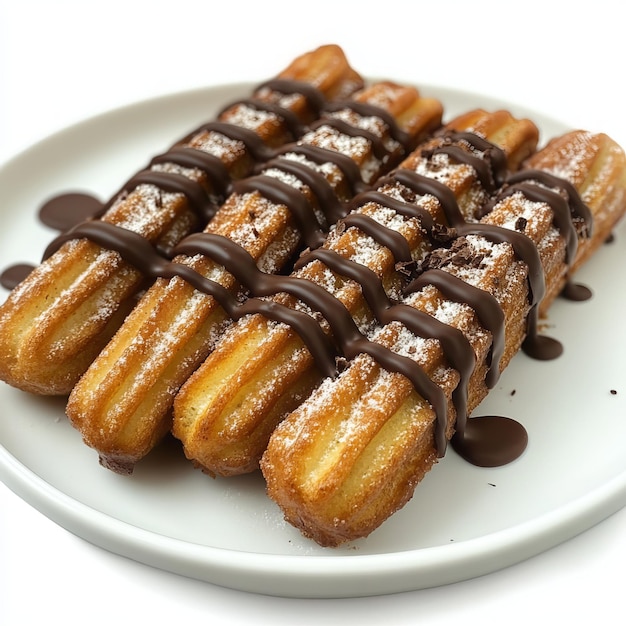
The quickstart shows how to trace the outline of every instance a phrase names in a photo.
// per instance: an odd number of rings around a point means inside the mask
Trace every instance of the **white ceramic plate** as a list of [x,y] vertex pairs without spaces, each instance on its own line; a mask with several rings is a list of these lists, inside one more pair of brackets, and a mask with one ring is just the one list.
[[[522,355],[516,357],[483,407],[476,411],[508,415],[524,423],[531,439],[527,451],[516,463],[497,469],[480,469],[464,463],[451,450],[419,487],[413,500],[367,539],[336,550],[321,549],[284,523],[278,510],[266,497],[260,475],[213,480],[190,468],[174,441],[165,444],[137,467],[132,477],[121,477],[99,467],[95,452],[84,446],[64,416],[62,400],[33,397],[0,384],[0,478],[27,502],[73,533],[104,548],[152,566],[237,589],[284,596],[339,597],[389,593],[441,585],[489,573],[539,553],[583,531],[626,504],[626,359],[626,326],[622,321],[626,292],[615,285],[615,268],[626,263],[626,227],[621,225],[612,244],[605,246],[577,278],[594,289],[594,299],[583,303],[557,301],[550,316],[550,332],[565,343],[565,356],[553,362],[535,362]],[[36,262],[53,233],[37,223],[36,209],[47,196],[72,189],[87,190],[105,199],[146,162],[235,97],[249,93],[251,85],[233,85],[189,92],[140,103],[86,121],[50,137],[8,162],[0,172],[0,270],[18,261]],[[503,106],[537,121],[546,138],[567,130],[559,123],[514,106],[458,91],[421,88],[444,101],[448,117],[478,105],[490,109]]]

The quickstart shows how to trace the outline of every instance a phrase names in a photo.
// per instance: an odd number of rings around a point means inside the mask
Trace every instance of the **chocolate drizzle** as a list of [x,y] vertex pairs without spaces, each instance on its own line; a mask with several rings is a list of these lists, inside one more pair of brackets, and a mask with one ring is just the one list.
[[172,147],[167,153],[154,157],[150,162],[149,167],[164,163],[173,163],[186,168],[195,168],[201,170],[209,177],[213,193],[220,197],[225,197],[228,192],[228,185],[230,178],[227,168],[220,158],[214,155],[204,151],[189,147]]
[[[461,454],[478,465],[477,442],[498,428],[498,448],[503,430],[516,439],[514,444],[502,452],[496,463],[507,462],[519,455],[526,445],[524,428],[511,421],[493,426],[494,417],[467,419],[467,400],[470,377],[476,364],[473,349],[462,332],[407,304],[391,302],[377,273],[328,249],[320,247],[326,227],[341,218],[338,228],[356,227],[391,252],[397,265],[413,263],[410,247],[404,237],[354,209],[372,202],[387,207],[407,218],[416,218],[431,240],[440,242],[443,228],[448,244],[474,234],[493,242],[509,244],[528,268],[530,310],[524,349],[537,358],[545,358],[544,348],[554,357],[555,341],[537,334],[537,309],[545,291],[545,277],[536,245],[522,232],[482,223],[468,223],[464,218],[452,190],[442,183],[402,167],[378,183],[377,190],[366,188],[352,159],[312,146],[293,144],[271,154],[256,153],[268,159],[260,173],[247,179],[214,187],[218,192],[257,193],[290,209],[310,250],[296,263],[296,270],[316,260],[337,274],[357,282],[372,313],[381,325],[399,321],[417,336],[438,341],[449,365],[459,372],[460,379],[452,398],[457,417],[457,433],[452,441]],[[358,328],[348,309],[326,289],[300,276],[269,275],[259,270],[251,254],[229,239],[205,232],[189,235],[175,247],[168,259],[142,236],[102,221],[84,221],[53,241],[46,251],[44,259],[68,240],[85,237],[107,249],[114,250],[149,278],[179,276],[197,289],[215,298],[234,321],[255,312],[293,327],[308,348],[323,375],[337,376],[336,357],[351,359],[362,353],[370,354],[384,369],[403,374],[432,406],[437,418],[435,437],[438,454],[445,454],[448,406],[444,392],[415,361],[367,338]],[[428,268],[405,287],[407,295],[432,284],[449,300],[467,304],[475,311],[479,321],[493,336],[488,361],[487,385],[492,388],[499,378],[501,357],[504,349],[504,315],[495,297],[466,283],[441,268]],[[591,215],[571,184],[533,170],[507,178],[506,187],[497,200],[518,191],[530,200],[548,203],[554,209],[554,222],[567,240],[568,262],[574,255],[578,237],[573,220],[578,219],[585,223],[584,233],[591,232]],[[442,152],[455,161],[472,165],[485,188],[491,190],[503,184],[506,159],[497,147],[470,133],[448,135],[440,147],[433,149],[430,155]],[[292,152],[319,162],[335,162],[358,195],[348,206],[338,201],[325,178],[299,162],[277,157]],[[175,255],[191,256],[201,254],[224,266],[250,293],[242,302],[222,286],[201,275]],[[168,190],[179,190],[206,216],[213,201],[204,189],[193,188],[168,175],[163,179],[149,171],[131,179],[129,186],[147,181]],[[428,212],[415,202],[399,200],[380,190],[388,186],[403,186],[416,196],[432,196],[439,202],[447,223],[438,225]],[[263,172],[274,167],[299,178],[313,191],[319,209],[324,210],[327,224],[319,224],[312,204],[293,187]],[[326,319],[328,331],[305,311],[297,310],[269,298],[280,293],[289,294]],[[188,165],[200,165],[194,152],[176,146],[171,160],[166,154],[156,159]],[[364,130],[349,130],[370,140],[372,146],[383,145]],[[343,121],[321,120],[346,133]],[[395,124],[388,123],[393,136],[406,140]],[[460,148],[458,142],[469,143],[479,155]],[[359,114],[373,114],[377,109],[358,107]],[[559,193],[540,187],[536,182],[558,188]],[[202,170],[212,167],[203,161]]]
[[[422,228],[428,233],[432,232],[436,225],[432,217],[428,211],[422,207],[407,202],[403,200],[396,199],[380,191],[371,190],[358,195],[351,204],[351,207],[355,209],[368,203],[372,202],[381,206],[388,208],[405,217],[418,219]],[[358,215],[358,213],[350,213],[347,218],[346,224],[355,219],[361,219],[353,216]],[[393,179],[387,178],[382,181],[383,184],[393,184]],[[395,257],[397,261],[402,261],[405,255]],[[377,226],[379,232],[384,232],[380,229],[385,227]]]
[[[382,246],[388,248],[397,264],[405,264],[413,262],[411,251],[407,240],[399,233],[389,228],[384,227],[372,218],[365,214],[356,212],[352,212],[343,219],[340,226],[344,228],[351,227],[355,227],[370,237]],[[369,194],[363,194],[362,198],[379,197]],[[379,192],[372,192],[372,194],[378,194],[386,198],[390,198]],[[401,204],[406,206],[406,202]]]
[[496,298],[488,292],[473,286],[450,273],[440,269],[429,269],[411,282],[405,289],[405,293],[413,293],[422,289],[428,285],[434,285],[446,299],[456,302],[468,304],[475,312],[481,325],[492,334],[492,344],[488,359],[489,368],[486,380],[487,388],[493,388],[500,376],[500,360],[504,351],[505,343],[504,314]]
[[290,153],[303,156],[312,162],[318,164],[333,163],[342,173],[345,178],[345,181],[349,186],[353,195],[370,188],[363,180],[358,166],[355,161],[346,155],[339,152],[334,152],[324,148],[312,145],[301,143],[296,144],[290,144],[276,151],[276,156]]
[[[324,226],[325,230],[331,224],[337,221],[345,215],[345,208],[344,203],[340,202],[331,185],[328,181],[325,176],[303,163],[285,158],[276,158],[262,165],[263,170],[276,169],[294,176],[299,179],[315,192],[317,204],[327,218],[327,222]],[[308,212],[315,213],[311,207]],[[286,205],[291,207],[291,201]]]
[[[436,154],[446,154],[455,162],[470,165],[474,170],[484,189],[489,192],[493,192],[503,184],[507,169],[506,157],[503,152],[485,139],[473,133],[464,131],[448,131],[443,136],[443,143],[435,148],[422,152],[423,156],[429,158]],[[465,150],[454,142],[464,142],[481,154]]]
[[[535,184],[530,181],[537,180],[543,183],[548,181],[562,189],[566,189],[565,185],[554,182],[554,176],[535,170],[527,170],[516,173],[508,178],[506,187],[496,196],[497,202],[520,191],[528,201],[547,203],[553,211],[553,221],[555,226],[565,238],[566,244],[566,263],[570,264],[574,259],[578,245],[578,235],[575,227],[573,211],[579,209],[575,200],[580,198],[576,192],[573,197],[568,193],[567,198],[572,197],[571,202],[555,191]],[[590,214],[587,208],[583,203],[585,210],[581,216],[580,211],[577,216],[585,222],[586,233],[590,234],[591,224]]]
[[325,126],[332,128],[342,134],[353,137],[360,137],[369,141],[374,154],[378,159],[382,160],[387,156],[388,151],[381,137],[367,130],[352,125],[342,119],[329,117],[324,117],[311,124],[311,130],[315,130]]
[[315,117],[318,117],[324,107],[329,105],[322,93],[316,87],[309,83],[289,79],[275,78],[261,83],[257,88],[257,93],[265,89],[286,95],[296,94],[304,97],[307,102],[307,106],[311,109]]
[[[404,146],[409,150],[413,141],[410,135],[404,131],[399,127],[390,113],[372,104],[364,102],[355,102],[350,104],[349,108],[363,117],[375,117],[381,119],[390,130],[391,136],[399,143]],[[325,107],[327,111],[335,112],[345,108],[345,103],[328,103]]]
[[[268,146],[253,130],[223,121],[215,120],[201,125],[174,144],[167,152],[152,159],[147,168],[134,175],[111,200],[95,217],[101,217],[121,194],[130,192],[141,184],[153,185],[166,192],[182,193],[192,209],[199,215],[202,225],[211,218],[230,192],[232,181],[224,163],[218,158],[201,150],[187,145],[193,138],[205,132],[213,132],[242,143],[253,160],[257,162],[263,162],[275,157],[276,150]],[[247,98],[231,103],[220,112],[219,118],[228,110],[238,105],[269,112],[281,119],[295,140],[306,130],[293,112],[275,103],[268,102],[255,98]],[[304,82],[281,80],[278,86],[289,93],[298,93],[304,97],[312,110],[317,112],[323,104],[325,97],[314,87]],[[203,172],[210,184],[210,190],[200,183],[180,174],[155,170],[153,166],[165,163],[172,163],[185,167],[198,169]],[[263,85],[271,88],[271,81]]]
[[[112,207],[116,200],[143,184],[153,185],[163,191],[182,194],[204,224],[211,219],[217,208],[231,192],[261,192],[269,199],[286,205],[292,210],[308,245],[320,245],[328,226],[347,214],[346,206],[340,202],[325,177],[305,164],[283,157],[288,154],[299,154],[317,164],[332,163],[340,170],[353,195],[370,187],[363,181],[358,165],[348,156],[331,150],[311,145],[294,143],[275,148],[268,147],[254,131],[221,121],[211,121],[200,126],[177,142],[166,152],[153,158],[145,169],[133,176],[106,204],[87,194],[67,193],[51,198],[41,207],[39,216],[43,223],[62,232],[69,231],[84,220],[99,219]],[[206,131],[218,133],[243,143],[246,149],[262,169],[275,168],[296,176],[311,189],[317,199],[317,205],[325,210],[326,224],[318,224],[312,206],[303,195],[288,185],[268,176],[244,179],[236,184],[232,181],[225,165],[219,158],[207,152],[185,145],[194,137]],[[256,89],[256,93],[268,89],[284,94],[297,94],[303,96],[314,118],[326,110],[330,112],[343,109],[353,109],[361,115],[377,115],[387,124],[390,135],[400,142],[404,151],[408,150],[412,139],[397,124],[392,116],[378,106],[352,101],[329,103],[319,90],[311,84],[293,80],[275,79],[263,83]],[[236,105],[242,105],[270,112],[281,118],[295,136],[306,131],[293,112],[278,105],[251,98],[237,101],[222,109],[219,116]],[[35,267],[30,264],[20,264],[4,271],[0,277],[0,284],[7,289],[14,289]],[[184,175],[152,169],[158,164],[176,164],[183,167],[201,170],[210,182],[210,189]],[[360,135],[376,144],[379,151],[384,146],[378,137],[364,130],[342,127],[353,136]],[[71,238],[64,234],[48,246],[50,251]],[[95,237],[93,227],[72,230],[75,236],[88,231]],[[116,248],[109,237],[108,244]]]
[[239,100],[230,106],[243,105],[251,109],[258,111],[263,111],[271,113],[280,118],[288,129],[293,139],[295,140],[306,131],[305,127],[300,121],[297,115],[292,111],[274,103],[263,101],[253,98],[248,98]]
[[577,218],[584,223],[585,229],[583,235],[587,237],[591,235],[593,231],[593,217],[589,208],[583,201],[575,187],[567,180],[554,175],[547,171],[529,168],[512,174],[507,178],[507,183],[513,185],[519,182],[535,180],[544,185],[550,187],[560,190],[566,199],[571,212],[572,218]]
[[[181,174],[147,169],[138,173],[126,182],[120,193],[130,192],[142,185],[153,185],[165,192],[180,193],[185,196],[189,205],[202,219],[207,220],[215,213],[216,205],[211,200],[207,192],[201,184]],[[103,212],[109,209],[109,204],[103,208]]]

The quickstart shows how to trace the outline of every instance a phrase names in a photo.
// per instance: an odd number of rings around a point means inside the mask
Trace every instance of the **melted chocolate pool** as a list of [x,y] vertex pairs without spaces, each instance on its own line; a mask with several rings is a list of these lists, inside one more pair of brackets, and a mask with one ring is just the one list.
[[462,438],[454,436],[451,443],[454,450],[463,458],[474,465],[481,467],[495,467],[507,464],[519,458],[526,448],[528,441],[527,431],[521,424],[514,420],[500,416],[481,416],[468,419]]
[[74,192],[67,192],[51,198],[42,205],[39,211],[39,219],[45,225],[60,232],[65,231],[86,220],[91,219],[101,211],[103,207],[103,203],[93,195],[84,193]]

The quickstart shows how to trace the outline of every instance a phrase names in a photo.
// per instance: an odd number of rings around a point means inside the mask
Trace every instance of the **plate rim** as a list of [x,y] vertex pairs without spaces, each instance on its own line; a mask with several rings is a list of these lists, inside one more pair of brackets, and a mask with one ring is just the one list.
[[[451,544],[382,554],[325,555],[281,555],[249,552],[198,544],[160,534],[115,518],[69,496],[48,483],[13,456],[0,443],[0,480],[19,497],[57,524],[85,540],[111,552],[172,573],[243,591],[281,597],[308,598],[341,598],[379,595],[430,588],[459,582],[497,571],[537,555],[585,531],[626,506],[626,470],[593,490],[546,513],[508,528]],[[454,564],[455,574],[449,571]],[[294,583],[294,572],[299,578]]]

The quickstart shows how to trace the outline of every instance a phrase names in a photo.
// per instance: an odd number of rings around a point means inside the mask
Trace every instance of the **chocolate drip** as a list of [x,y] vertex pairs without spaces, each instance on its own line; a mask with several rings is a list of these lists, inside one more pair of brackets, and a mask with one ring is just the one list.
[[487,224],[466,224],[457,229],[460,235],[474,234],[482,237],[494,243],[506,243],[511,245],[517,257],[523,261],[528,268],[529,292],[530,308],[527,319],[527,335],[522,347],[525,353],[534,358],[541,360],[550,360],[558,357],[562,351],[561,345],[558,341],[538,334],[538,316],[539,304],[544,297],[546,288],[543,268],[537,247],[532,240],[521,232]]
[[502,416],[481,416],[471,418],[462,436],[457,433],[452,439],[452,446],[459,455],[469,462],[480,467],[495,467],[507,464],[518,458],[526,449],[528,441],[528,434],[524,427],[516,421]]
[[412,259],[411,251],[407,241],[400,233],[384,226],[371,217],[365,214],[356,212],[352,212],[341,221],[341,227],[355,227],[381,245],[389,250],[397,263],[410,263]]
[[328,104],[321,91],[310,83],[289,79],[283,79],[277,78],[263,82],[257,87],[256,92],[266,89],[285,95],[293,94],[297,94],[305,98],[307,105],[316,117],[320,114],[322,109]]
[[577,302],[589,300],[592,296],[591,290],[586,286],[582,284],[572,282],[568,280],[565,284],[559,295],[563,298],[568,300]]
[[528,322],[527,335],[522,345],[522,350],[529,356],[538,360],[552,360],[558,358],[563,352],[563,345],[557,340],[552,338],[538,333],[538,326],[537,307],[533,307],[530,312],[528,318]]
[[349,186],[353,195],[354,195],[370,187],[363,181],[359,167],[354,160],[342,153],[329,150],[325,148],[307,144],[290,144],[276,151],[276,156],[292,153],[301,155],[313,162],[318,164],[333,163],[342,173],[346,182]]
[[317,198],[317,206],[322,210],[326,217],[328,224],[332,224],[336,222],[345,215],[345,207],[343,203],[339,201],[330,183],[325,176],[303,163],[282,157],[274,159],[262,165],[262,171],[266,171],[272,169],[276,169],[293,175],[307,185]]
[[420,290],[429,285],[435,286],[443,295],[446,299],[456,302],[468,304],[475,312],[481,325],[492,334],[492,343],[488,359],[489,369],[486,380],[487,386],[493,389],[500,375],[500,361],[504,352],[505,342],[505,323],[503,311],[495,297],[487,291],[480,289],[441,269],[429,269],[411,282],[405,289],[405,293],[412,293]]

